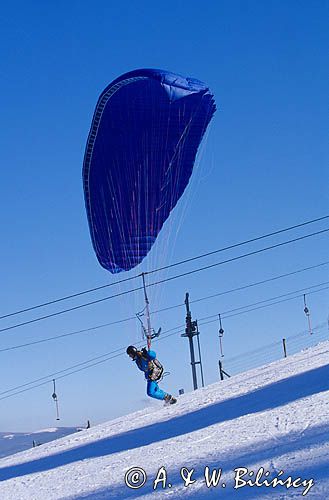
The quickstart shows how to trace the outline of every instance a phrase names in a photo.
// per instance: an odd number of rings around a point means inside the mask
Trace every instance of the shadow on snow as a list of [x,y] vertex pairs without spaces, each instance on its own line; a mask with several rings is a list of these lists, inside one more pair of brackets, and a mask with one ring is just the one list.
[[294,401],[329,389],[329,364],[266,386],[246,394],[212,404],[186,414],[175,417],[167,421],[152,424],[81,446],[55,454],[20,464],[0,468],[0,481],[29,474],[49,470],[83,460],[105,456],[131,449],[137,448],[167,439],[171,439],[183,434],[192,432],[214,424],[231,420],[247,415],[272,409],[290,403]]
[[[227,452],[215,459],[195,463],[187,468],[195,470],[193,477],[198,487],[191,486],[177,491],[171,490],[169,499],[174,500],[182,497],[188,491],[190,500],[209,500],[220,497],[226,500],[237,497],[250,500],[270,495],[277,499],[291,498],[294,492],[298,498],[302,498],[303,487],[287,489],[281,485],[275,488],[257,487],[246,487],[234,489],[234,468],[239,467],[246,467],[250,470],[257,471],[252,464],[263,464],[271,473],[268,479],[274,478],[281,469],[279,462],[275,465],[272,463],[286,453],[298,453],[310,446],[329,444],[329,433],[327,425],[312,428],[302,433],[296,432],[289,434],[288,443],[281,442],[276,443],[266,441],[258,444],[257,449],[251,450],[250,445],[238,450],[234,455],[227,456]],[[122,498],[138,498],[153,493],[159,498],[167,498],[169,487],[162,489],[161,483],[153,491],[153,482],[157,473],[153,476],[149,476],[146,484],[139,490],[129,489],[124,483],[124,477],[121,486],[109,487],[77,496],[72,496],[69,500],[106,500]],[[315,484],[306,497],[312,497],[311,492],[316,494],[319,481],[328,477],[328,462],[314,464],[295,470],[292,463],[290,470],[284,470],[283,480],[289,476],[295,479],[299,477],[307,480],[313,477]],[[225,489],[220,485],[207,488],[204,479],[204,469],[207,465],[212,470],[221,468],[224,474],[228,474],[229,478]],[[184,483],[180,475],[180,470],[173,470],[166,466],[167,474],[167,484],[171,483],[173,487],[182,486]],[[323,494],[315,498],[323,500]]]

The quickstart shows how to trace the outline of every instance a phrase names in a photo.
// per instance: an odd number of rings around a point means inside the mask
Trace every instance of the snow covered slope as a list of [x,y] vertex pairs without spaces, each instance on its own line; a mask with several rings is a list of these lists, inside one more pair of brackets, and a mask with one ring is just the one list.
[[81,430],[81,428],[73,427],[64,427],[60,428],[51,428],[29,433],[22,433],[0,432],[0,458],[17,453],[21,451],[30,449],[34,446],[38,446],[56,439],[63,437]]
[[[324,500],[329,499],[329,341],[270,365],[253,370],[180,397],[177,405],[169,407],[158,405],[18,454],[0,460],[0,498],[6,500],[97,499],[176,499],[188,494],[191,500],[218,498],[278,499],[305,498]],[[139,488],[138,480],[146,483]],[[215,472],[219,481],[215,487]],[[127,487],[125,480],[135,487]]]

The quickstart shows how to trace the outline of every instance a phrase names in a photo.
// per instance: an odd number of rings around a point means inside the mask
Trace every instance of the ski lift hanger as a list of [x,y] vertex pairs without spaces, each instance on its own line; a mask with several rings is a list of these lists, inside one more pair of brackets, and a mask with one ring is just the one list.
[[56,420],[60,420],[59,413],[58,398],[56,392],[56,382],[54,378],[53,380],[53,392],[52,397],[55,403],[56,407]]
[[[151,346],[151,341],[155,338],[159,336],[161,332],[161,327],[156,331],[152,328],[151,323],[149,304],[149,300],[147,295],[145,279],[145,273],[142,273],[141,275],[143,282],[144,297],[145,303],[145,307],[140,312],[136,313],[136,318],[140,321],[144,337],[146,337],[148,350],[150,350]],[[146,321],[147,325],[146,327],[141,317],[146,316]]]

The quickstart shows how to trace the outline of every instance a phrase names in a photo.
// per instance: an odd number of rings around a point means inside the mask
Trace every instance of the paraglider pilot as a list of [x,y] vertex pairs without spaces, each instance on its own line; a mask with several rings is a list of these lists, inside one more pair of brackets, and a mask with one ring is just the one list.
[[126,351],[129,356],[136,364],[139,369],[144,372],[147,383],[147,395],[153,398],[164,401],[169,404],[174,404],[178,401],[171,395],[163,391],[158,385],[158,381],[162,378],[163,368],[160,362],[156,358],[156,354],[154,351],[144,348],[140,351],[134,346],[129,346]]

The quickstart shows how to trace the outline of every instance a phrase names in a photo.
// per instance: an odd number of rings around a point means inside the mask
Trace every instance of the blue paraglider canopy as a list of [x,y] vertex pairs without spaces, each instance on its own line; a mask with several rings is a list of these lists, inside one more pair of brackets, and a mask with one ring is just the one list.
[[83,181],[86,207],[92,243],[100,264],[112,273],[132,269],[140,263],[150,250],[167,218],[186,188],[190,178],[198,149],[207,127],[216,109],[213,96],[205,84],[197,80],[180,76],[163,70],[142,69],[127,73],[116,79],[103,91],[98,100],[86,146],[83,169]]

